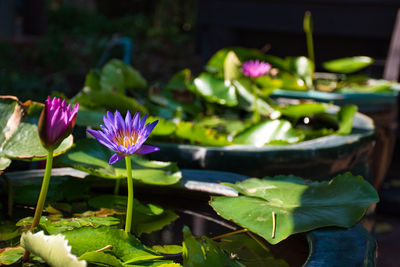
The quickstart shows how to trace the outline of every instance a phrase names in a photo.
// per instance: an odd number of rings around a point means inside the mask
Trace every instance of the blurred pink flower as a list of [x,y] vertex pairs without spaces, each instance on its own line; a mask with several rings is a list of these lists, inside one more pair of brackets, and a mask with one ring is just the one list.
[[243,62],[242,65],[242,73],[246,76],[253,78],[256,78],[260,76],[264,75],[271,69],[271,65],[269,63],[257,60],[248,60],[250,61]]

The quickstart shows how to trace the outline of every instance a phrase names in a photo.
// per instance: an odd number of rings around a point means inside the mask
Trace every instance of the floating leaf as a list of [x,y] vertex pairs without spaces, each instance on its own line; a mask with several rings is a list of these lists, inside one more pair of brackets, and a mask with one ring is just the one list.
[[231,255],[235,255],[234,259],[235,259],[247,267],[271,266],[278,267],[289,267],[289,264],[284,260],[275,258],[266,245],[262,246],[256,241],[247,234],[243,233],[222,238],[218,244],[218,246]]
[[328,107],[326,104],[320,103],[304,103],[300,104],[292,105],[287,105],[283,107],[279,108],[279,110],[282,114],[282,115],[296,119],[296,120],[302,117],[308,116],[312,116],[312,115],[324,112]]
[[162,254],[166,254],[169,255],[182,253],[183,248],[181,247],[183,246],[175,245],[156,245],[151,248],[158,252]]
[[71,246],[72,246],[72,253],[80,256],[87,252],[96,251],[111,245],[113,249],[109,251],[109,254],[114,256],[125,263],[133,263],[150,260],[157,259],[161,257],[159,254],[141,244],[139,240],[132,235],[126,233],[120,229],[108,227],[93,228],[91,227],[84,227],[68,231],[63,233]]
[[373,187],[361,177],[347,174],[337,176],[330,181],[308,183],[304,180],[294,176],[284,176],[268,177],[261,179],[253,178],[234,184],[226,184],[239,192],[243,196],[235,197],[213,197],[210,204],[223,218],[231,220],[266,239],[270,244],[275,244],[285,239],[292,234],[309,231],[317,228],[329,226],[349,227],[357,223],[364,214],[367,207],[372,203],[376,203],[379,199],[377,194]]
[[0,224],[0,241],[6,241],[14,238],[20,235],[19,229],[16,227],[15,223],[13,223],[9,221],[1,221]]
[[333,72],[342,73],[346,74],[358,71],[372,64],[375,61],[371,58],[366,56],[355,56],[357,57],[353,57],[341,58],[329,61],[323,63],[323,67],[327,70]]
[[224,65],[224,79],[227,80],[231,81],[233,80],[237,80],[240,76],[241,75],[240,70],[241,63],[236,54],[233,51],[229,51],[225,58]]
[[193,81],[196,87],[198,92],[209,102],[216,103],[223,105],[230,106],[236,106],[238,103],[237,98],[235,94],[235,90],[234,86],[229,83],[229,81],[225,81],[217,78],[207,73],[202,73]]
[[11,247],[1,248],[0,251],[0,265],[11,265],[19,261],[22,257],[24,253],[25,249],[24,249],[20,246],[16,246],[18,247]]
[[236,144],[243,144],[252,145],[260,147],[266,144],[281,141],[285,143],[294,143],[298,142],[302,140],[303,136],[299,135],[292,126],[290,122],[285,120],[266,120],[256,124],[252,126],[240,133],[234,138],[233,142]]
[[177,126],[176,135],[180,138],[188,140],[192,143],[198,143],[203,145],[218,146],[222,146],[231,144],[228,141],[226,136],[222,134],[218,134],[214,129],[206,128],[191,122],[180,122]]
[[315,69],[314,64],[311,60],[306,57],[296,57],[287,59],[291,62],[290,63],[292,71],[293,74],[301,78],[305,83],[309,89],[313,87],[313,81],[314,67]]
[[[126,178],[126,169],[123,160],[113,165],[108,164],[109,158],[115,153],[93,139],[82,139],[77,141],[76,145],[66,154],[62,155],[55,160],[56,164],[70,167],[87,172],[93,175],[105,178],[117,179]],[[139,156],[133,155],[132,158],[133,178],[147,184],[162,185],[168,185],[177,183],[181,178],[181,174],[177,168],[176,164],[163,162],[151,161],[146,160]]]
[[64,267],[80,267],[86,266],[86,261],[79,261],[75,255],[71,254],[71,248],[68,244],[68,241],[64,239],[64,235],[49,235],[51,236],[44,235],[43,231],[33,234],[29,231],[22,234],[20,242],[22,247],[40,257],[45,260],[48,264],[52,266]]
[[[133,230],[137,235],[141,235],[143,233],[150,233],[154,231],[159,230],[178,218],[178,217],[173,211],[168,209],[164,209],[160,206],[153,204],[144,204],[140,202],[136,199],[134,199],[133,211],[134,217],[132,226]],[[102,207],[109,208],[113,208],[126,211],[127,200],[127,196],[109,195],[101,195],[88,200],[89,205],[96,208],[100,208]]]
[[87,252],[81,255],[78,259],[80,260],[84,260],[91,264],[94,264],[98,266],[108,266],[119,267],[123,267],[125,266],[121,260],[120,260],[116,257],[108,253],[93,251],[89,252]]
[[193,236],[188,227],[184,226],[183,231],[184,238],[183,245],[183,265],[189,267],[214,266],[241,266],[240,264],[225,254],[223,250],[218,247],[217,243],[208,238],[204,236],[197,239]]

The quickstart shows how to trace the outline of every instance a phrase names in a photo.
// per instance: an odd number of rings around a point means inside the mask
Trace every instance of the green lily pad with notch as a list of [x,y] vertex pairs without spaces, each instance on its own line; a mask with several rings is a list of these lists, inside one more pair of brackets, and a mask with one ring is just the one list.
[[262,179],[252,178],[235,184],[223,183],[238,191],[241,195],[237,197],[213,197],[210,204],[219,215],[226,219],[231,220],[243,227],[259,235],[272,244],[276,244],[293,234],[310,231],[318,228],[330,226],[350,227],[358,222],[365,213],[367,207],[371,204],[379,201],[378,195],[374,188],[360,176],[355,176],[347,173],[337,176],[330,181],[318,182],[310,182],[294,176],[284,176],[266,177]]
[[289,144],[298,142],[302,140],[304,136],[300,134],[295,130],[290,122],[285,120],[265,120],[253,125],[241,132],[234,138],[233,142],[234,144],[253,145],[257,147],[261,147],[267,144],[276,142]]
[[325,62],[322,64],[325,69],[332,72],[348,74],[351,73],[358,71],[374,63],[374,59],[366,56],[356,56],[354,57],[349,57],[336,59],[329,61]]
[[206,101],[213,103],[217,103],[221,105],[232,106],[237,106],[238,102],[235,91],[235,87],[228,81],[222,80],[224,79],[219,79],[210,74],[206,73],[202,73],[193,81],[199,94],[203,96]]
[[[139,236],[143,233],[150,233],[154,231],[159,230],[177,219],[179,217],[173,211],[169,209],[165,209],[158,205],[147,203],[146,204],[142,203],[136,199],[134,199],[133,210],[133,217],[132,228],[135,233]],[[89,205],[96,208],[105,208],[122,210],[126,211],[127,203],[127,196],[111,195],[100,195],[88,200]]]
[[158,252],[165,255],[171,255],[178,254],[182,253],[183,249],[182,246],[178,245],[155,245],[151,248]]
[[195,143],[203,145],[216,146],[223,146],[228,145],[231,143],[227,140],[227,136],[223,134],[220,134],[216,131],[210,128],[203,127],[194,123],[190,122],[185,122],[183,121],[177,124],[176,134],[179,138],[183,139],[188,140],[192,143]]
[[[76,145],[66,154],[59,156],[55,161],[57,165],[71,167],[83,171],[102,178],[117,179],[126,178],[125,160],[122,160],[112,166],[108,163],[110,158],[114,153],[114,152],[100,144],[94,139],[82,139],[77,141]],[[169,185],[177,183],[181,178],[181,174],[176,164],[169,162],[148,161],[138,155],[134,155],[131,157],[132,161],[132,172],[133,178],[143,183],[157,185]]]
[[218,246],[229,254],[231,255],[235,255],[235,259],[247,267],[273,266],[276,267],[289,267],[289,264],[283,259],[275,258],[275,257],[270,250],[266,245],[262,246],[257,242],[262,242],[261,240],[257,241],[252,238],[246,233],[242,233],[240,234],[232,235],[227,237],[223,237],[218,243]]
[[130,234],[126,233],[120,229],[109,227],[101,227],[97,228],[89,227],[84,227],[61,233],[68,239],[68,244],[73,247],[71,252],[75,255],[80,256],[88,252],[96,251],[110,245],[114,248],[107,253],[114,256],[125,264],[134,263],[153,260],[160,259],[162,256],[153,250],[143,245],[137,238]]
[[236,267],[243,266],[228,256],[222,249],[218,247],[218,244],[214,241],[204,236],[197,238],[194,237],[191,232],[186,225],[183,229],[183,254],[182,252],[183,260],[183,265],[189,267],[224,266],[238,266]]

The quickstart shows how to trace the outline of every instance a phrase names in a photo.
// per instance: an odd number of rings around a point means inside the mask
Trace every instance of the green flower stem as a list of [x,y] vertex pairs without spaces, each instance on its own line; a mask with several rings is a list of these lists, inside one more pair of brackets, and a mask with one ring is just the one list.
[[125,232],[130,234],[131,230],[132,221],[133,205],[133,200],[134,196],[133,187],[132,170],[131,165],[131,160],[130,156],[126,156],[125,158],[126,162],[127,180],[128,192],[128,197],[127,210],[125,226]]
[[116,179],[115,184],[114,191],[114,195],[118,195],[119,193],[119,191],[121,179]]
[[[31,226],[30,230],[33,234],[35,227],[39,224],[43,209],[49,185],[51,176],[52,165],[53,159],[53,150],[48,149],[48,152],[46,162],[45,172],[39,197],[36,208],[34,217],[33,222]],[[29,251],[25,250],[23,257],[25,261],[29,259],[30,253]]]
[[254,101],[253,103],[254,111],[253,116],[253,120],[254,122],[258,122],[260,119],[260,117],[258,109],[258,98],[257,87],[254,83],[252,84],[253,92]]
[[46,163],[45,172],[39,197],[36,208],[34,217],[33,222],[31,226],[30,231],[33,233],[35,227],[39,224],[43,209],[49,185],[51,176],[52,165],[53,159],[53,150],[48,150],[47,158]]

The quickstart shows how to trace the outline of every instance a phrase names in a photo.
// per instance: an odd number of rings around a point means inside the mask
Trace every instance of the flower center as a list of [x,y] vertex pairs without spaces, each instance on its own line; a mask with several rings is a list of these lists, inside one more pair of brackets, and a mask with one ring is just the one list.
[[120,133],[118,136],[116,136],[114,140],[118,145],[122,145],[127,148],[132,145],[137,145],[135,144],[139,141],[138,140],[139,135],[134,131],[133,131],[129,134]]

